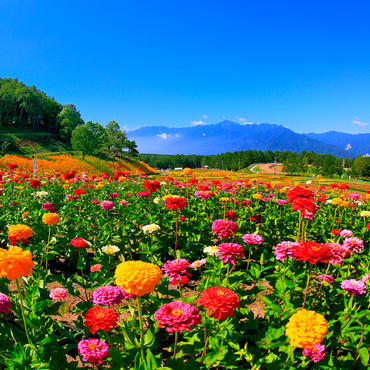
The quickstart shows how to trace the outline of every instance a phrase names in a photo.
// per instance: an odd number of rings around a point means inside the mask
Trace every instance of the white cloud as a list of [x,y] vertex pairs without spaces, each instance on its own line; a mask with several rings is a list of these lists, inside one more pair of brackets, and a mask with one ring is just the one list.
[[237,117],[237,120],[241,123],[239,124],[246,125],[250,125],[254,123],[252,122],[250,122],[245,119],[247,118],[241,117]]
[[351,144],[347,144],[345,149],[346,151],[352,149],[352,148]]
[[208,119],[208,115],[203,114],[202,117],[204,119]]
[[202,136],[206,136],[206,134],[204,133],[202,133]]
[[351,121],[352,123],[362,127],[367,127],[368,125],[368,123],[366,122],[361,121],[360,118],[361,117],[355,116],[355,119]]
[[191,124],[195,126],[201,125],[205,125],[208,123],[204,123],[206,122],[199,120],[201,121],[197,121],[193,120],[192,122],[191,120]]
[[156,136],[161,138],[165,140],[167,139],[169,135],[165,133],[161,133],[163,134],[157,134]]

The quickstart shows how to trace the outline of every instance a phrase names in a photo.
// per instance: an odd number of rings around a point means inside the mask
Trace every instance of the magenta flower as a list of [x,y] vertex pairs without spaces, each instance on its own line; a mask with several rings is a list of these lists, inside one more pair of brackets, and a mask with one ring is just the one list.
[[108,209],[112,209],[114,205],[115,204],[111,201],[105,200],[106,201],[102,201],[100,205],[101,207],[102,208],[108,210]]
[[121,196],[120,195],[120,194],[116,192],[113,192],[109,194],[109,197],[114,198]]
[[302,354],[312,361],[316,363],[323,359],[324,359],[326,353],[325,352],[325,345],[317,344],[310,348],[304,348],[302,352]]
[[346,238],[343,243],[344,248],[348,249],[350,252],[355,253],[360,253],[362,250],[364,245],[363,244],[363,240],[353,237],[348,237],[350,238]]
[[189,282],[189,280],[188,276],[192,275],[186,271],[190,266],[190,264],[188,260],[184,259],[176,259],[171,261],[167,261],[162,267],[162,271],[164,271],[165,272],[164,277],[169,277],[169,283],[175,285],[179,283],[180,283],[181,286]]
[[244,251],[243,247],[239,244],[235,243],[223,243],[219,245],[218,244],[215,254],[219,256],[219,259],[226,263],[230,260],[231,264],[235,264],[236,262],[236,258],[234,257],[241,258],[244,256]]
[[7,314],[8,312],[9,314],[9,310],[11,307],[11,303],[10,299],[6,294],[0,293],[0,313],[2,312]]
[[230,220],[215,220],[212,225],[212,234],[217,236],[220,239],[228,238],[233,236],[237,231],[237,226],[235,222]]
[[281,261],[285,261],[287,257],[292,257],[293,250],[299,245],[297,242],[285,241],[281,241],[278,245],[273,247],[276,260]]
[[120,304],[123,299],[124,298],[120,287],[116,286],[101,286],[103,287],[96,288],[92,293],[92,302],[95,304],[100,304],[106,306],[111,306],[115,304]]
[[340,234],[343,238],[348,238],[352,236],[353,234],[354,233],[350,230],[345,229],[341,231]]
[[56,288],[51,290],[49,296],[52,300],[56,301],[57,300],[64,300],[68,295],[68,290],[64,288]]
[[154,314],[154,319],[159,320],[158,325],[159,328],[165,327],[167,332],[175,332],[190,331],[194,326],[198,325],[201,321],[201,317],[199,313],[199,310],[190,304],[176,301],[170,303],[162,305]]
[[129,202],[125,200],[122,200],[118,202],[120,203],[118,204],[123,205],[127,205]]
[[109,345],[103,341],[96,339],[88,339],[86,340],[81,340],[78,344],[78,351],[82,358],[83,362],[88,362],[95,365],[102,364],[103,362],[103,358],[108,356]]
[[348,248],[346,248],[342,245],[338,243],[326,243],[330,248],[331,252],[331,256],[329,260],[329,263],[334,264],[340,264],[344,259],[348,252]]
[[194,193],[195,197],[201,198],[203,200],[211,197],[212,195],[213,194],[203,191],[197,191]]
[[288,201],[286,200],[281,199],[277,199],[276,202],[280,205],[284,205],[288,203]]
[[42,208],[44,210],[49,211],[54,213],[55,212],[55,208],[53,203],[49,202],[45,203],[43,203]]
[[250,234],[244,234],[242,238],[245,243],[249,244],[258,245],[263,244],[264,240],[263,239],[260,235]]
[[342,289],[347,291],[350,295],[354,295],[355,296],[361,294],[366,294],[366,287],[365,282],[361,281],[358,281],[354,279],[349,279],[351,280],[345,280],[341,282],[341,287]]
[[[320,275],[319,276],[318,274],[317,279],[325,281],[329,283],[330,284],[332,284],[334,280],[333,276],[324,274]],[[318,284],[322,285],[321,281],[318,281]]]
[[99,204],[99,201],[95,199],[93,199],[92,198],[91,203],[95,205]]

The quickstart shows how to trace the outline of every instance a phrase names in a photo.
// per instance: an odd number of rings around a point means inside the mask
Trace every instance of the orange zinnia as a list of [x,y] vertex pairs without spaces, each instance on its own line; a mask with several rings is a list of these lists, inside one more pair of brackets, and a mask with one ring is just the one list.
[[29,226],[21,224],[17,224],[15,225],[11,225],[8,230],[8,236],[11,245],[15,245],[20,241],[24,243],[28,241],[29,238],[33,236],[32,230]]
[[32,253],[28,250],[25,251],[21,248],[17,247],[13,247],[8,250],[0,249],[0,277],[6,277],[10,280],[14,280],[19,278],[23,276],[27,276],[32,274],[32,269],[34,266],[32,259]]
[[54,213],[45,213],[44,215],[43,213],[42,219],[43,223],[49,225],[54,225],[58,223],[59,222],[59,218],[58,214]]

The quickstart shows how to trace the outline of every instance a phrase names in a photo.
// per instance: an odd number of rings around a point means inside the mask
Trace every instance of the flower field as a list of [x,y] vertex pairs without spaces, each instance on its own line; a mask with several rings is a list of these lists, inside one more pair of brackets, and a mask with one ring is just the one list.
[[45,168],[42,175],[33,176],[30,164],[9,163],[9,157],[0,176],[0,365],[6,369],[66,369],[85,368],[138,369],[304,369],[366,369],[369,365],[369,283],[370,190],[364,185],[355,192],[347,183],[314,182],[307,185],[297,178],[288,182],[283,179],[239,174],[225,179],[225,174],[210,171],[197,173],[187,168],[179,175],[145,175],[143,170],[118,169],[114,176],[94,173],[88,168],[71,171],[72,167]]

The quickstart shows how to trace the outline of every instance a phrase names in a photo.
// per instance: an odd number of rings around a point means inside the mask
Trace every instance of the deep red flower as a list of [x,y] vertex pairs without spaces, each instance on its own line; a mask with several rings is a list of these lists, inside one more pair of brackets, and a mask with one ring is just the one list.
[[334,229],[330,231],[332,232],[331,233],[335,235],[340,235],[341,231],[340,229]]
[[83,189],[79,188],[75,189],[74,188],[73,193],[74,195],[78,195],[78,196],[86,193],[87,192]]
[[39,180],[31,179],[29,183],[31,188],[32,188],[36,189],[42,185],[40,181]]
[[103,330],[107,332],[112,328],[117,326],[118,316],[114,310],[107,307],[101,306],[94,306],[85,313],[83,325],[87,327],[91,327],[89,329],[90,333],[95,334],[99,329]]
[[225,218],[232,220],[237,220],[238,218],[238,216],[235,211],[225,211]]
[[251,215],[250,217],[249,215],[249,220],[258,224],[259,223],[261,223],[261,216],[259,215]]
[[188,205],[187,203],[187,199],[182,197],[169,197],[165,199],[166,204],[165,207],[173,210],[176,211],[179,209],[182,210]]
[[295,260],[300,261],[307,261],[312,264],[316,264],[317,262],[321,262],[328,263],[332,256],[332,254],[330,246],[310,241],[305,242],[301,241],[293,250],[292,256]]
[[224,319],[228,316],[232,317],[234,313],[234,309],[240,306],[240,302],[238,297],[236,293],[229,289],[224,287],[211,287],[204,290],[200,295],[197,302],[198,306],[204,306],[207,310],[207,316],[213,316],[216,320]]
[[151,191],[149,192],[154,192],[158,191],[161,187],[159,181],[153,180],[150,181],[146,180],[143,183],[143,189],[146,190]]
[[64,174],[63,175],[64,180],[69,180],[74,178],[77,171],[73,170],[74,171],[67,172]]
[[314,202],[314,192],[308,189],[298,186],[294,188],[287,193],[287,198],[288,202],[292,203],[295,199],[300,198],[305,198]]
[[87,246],[88,244],[83,238],[79,237],[77,238],[75,238],[70,241],[70,244],[75,247],[78,248],[82,248]]
[[7,166],[10,171],[13,171],[18,168],[18,165],[16,164],[8,164]]

